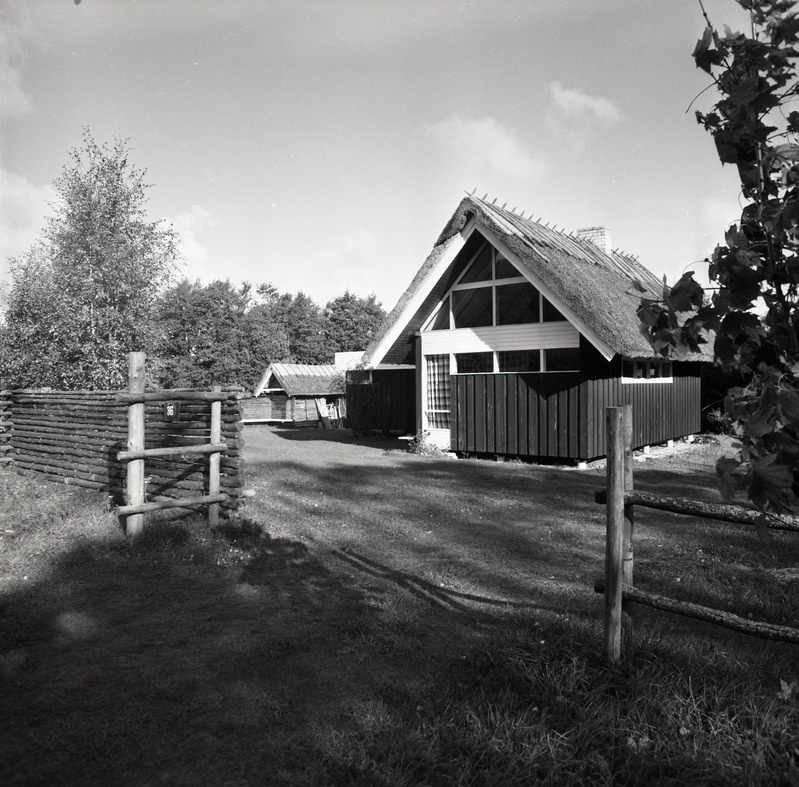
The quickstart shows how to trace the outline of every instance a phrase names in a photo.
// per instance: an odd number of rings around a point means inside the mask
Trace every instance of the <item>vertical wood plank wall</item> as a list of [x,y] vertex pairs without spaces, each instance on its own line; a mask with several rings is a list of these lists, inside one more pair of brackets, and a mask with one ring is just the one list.
[[554,373],[550,374],[473,374],[452,376],[451,423],[454,450],[472,453],[493,453],[507,455],[575,458],[579,457],[579,426],[580,375],[573,373]]
[[398,370],[373,370],[371,384],[347,384],[347,410],[349,422],[352,429],[365,432],[374,431],[388,432],[395,431],[411,434],[416,432],[416,374],[414,369],[400,369]]
[[633,447],[657,443],[697,432],[700,428],[700,380],[698,364],[674,363],[674,378],[672,383],[621,384],[619,358],[607,363],[591,348],[583,348],[583,369],[578,373],[572,372],[537,374],[473,374],[452,376],[451,397],[452,449],[461,452],[571,459],[592,459],[605,453],[605,407],[627,404],[633,405]]

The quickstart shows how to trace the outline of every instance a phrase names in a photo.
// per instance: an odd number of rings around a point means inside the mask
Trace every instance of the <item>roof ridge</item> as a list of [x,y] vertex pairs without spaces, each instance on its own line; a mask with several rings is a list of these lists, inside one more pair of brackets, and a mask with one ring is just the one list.
[[[638,255],[618,250],[611,250],[609,254],[591,241],[578,235],[575,230],[566,232],[565,228],[558,229],[556,224],[550,227],[550,222],[542,223],[542,218],[534,219],[532,214],[527,218],[497,205],[497,196],[489,203],[487,192],[483,198],[475,197],[473,191],[467,198],[477,203],[479,207],[491,213],[497,221],[512,228],[513,234],[525,243],[525,245],[547,261],[546,255],[534,244],[542,243],[557,250],[559,245],[561,250],[585,262],[614,270],[629,279],[648,283],[652,286],[659,286],[660,283],[656,275],[640,262]],[[553,243],[552,233],[557,234],[559,243]],[[521,228],[516,222],[523,224]]]

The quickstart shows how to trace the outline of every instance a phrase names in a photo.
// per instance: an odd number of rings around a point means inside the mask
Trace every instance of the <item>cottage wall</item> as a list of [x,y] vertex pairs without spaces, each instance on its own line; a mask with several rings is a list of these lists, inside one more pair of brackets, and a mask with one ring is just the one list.
[[374,370],[369,373],[369,382],[357,381],[358,377],[349,378],[347,386],[347,410],[349,425],[354,431],[365,432],[377,431],[386,433],[393,432],[412,434],[416,432],[416,410],[415,369],[397,369],[395,370]]
[[581,339],[581,372],[453,375],[451,386],[452,449],[460,452],[542,457],[556,459],[592,459],[605,454],[605,408],[630,403],[633,407],[633,441],[635,447],[663,442],[699,431],[700,378],[698,364],[673,363],[673,381],[628,385],[621,381],[621,360],[617,357],[608,363],[585,339]]

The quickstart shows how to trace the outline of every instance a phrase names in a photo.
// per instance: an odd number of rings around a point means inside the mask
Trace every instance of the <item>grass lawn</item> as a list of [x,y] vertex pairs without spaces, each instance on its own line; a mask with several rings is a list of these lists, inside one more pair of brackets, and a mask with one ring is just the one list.
[[[766,642],[642,608],[636,618],[635,655],[616,670],[601,664],[601,599],[591,589],[604,561],[604,510],[593,503],[593,491],[604,483],[604,468],[575,469],[411,455],[397,441],[355,440],[348,433],[247,427],[247,485],[257,489],[241,518],[210,533],[200,516],[156,522],[135,544],[124,540],[100,496],[0,470],[0,784],[248,785],[629,784],[799,784],[799,647]],[[753,530],[640,509],[636,527],[636,585],[766,620],[799,626],[799,535],[779,533],[762,545]],[[636,463],[636,488],[718,500],[712,469],[718,446],[679,445]]]

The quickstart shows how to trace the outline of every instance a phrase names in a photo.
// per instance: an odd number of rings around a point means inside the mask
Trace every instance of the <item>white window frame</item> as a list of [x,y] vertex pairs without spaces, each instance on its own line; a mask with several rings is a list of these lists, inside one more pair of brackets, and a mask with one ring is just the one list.
[[[449,310],[449,327],[436,330],[459,330],[454,325],[451,296],[453,292],[476,289],[491,288],[492,294],[492,325],[483,327],[497,327],[497,309],[496,286],[527,283],[538,291],[538,323],[561,321],[543,321],[545,297],[542,291],[521,274],[512,277],[496,278],[496,269],[497,263],[500,259],[513,264],[505,255],[486,240],[475,253],[464,268],[453,286],[448,290],[430,316],[422,326],[421,332],[429,332],[443,307]],[[492,255],[492,277],[481,281],[461,283],[462,279],[466,274],[476,259],[483,251],[486,245],[490,248]],[[550,302],[551,306],[559,311],[558,307]],[[564,321],[568,321],[564,314]]]
[[[668,359],[631,359],[621,358],[622,367],[621,384],[627,385],[672,384],[674,379],[673,374],[673,362]],[[634,377],[626,376],[624,373],[626,365],[632,363],[635,367],[646,364],[647,370],[650,364],[655,363],[659,365],[663,370],[667,365],[669,373],[668,376],[649,377],[651,376]]]
[[547,350],[564,349],[579,349],[574,347],[548,347],[544,348],[524,348],[524,351],[539,352],[539,370],[535,371],[529,371],[503,372],[499,370],[499,363],[498,354],[501,350],[487,351],[489,350],[479,349],[472,351],[467,351],[469,354],[491,352],[493,363],[493,369],[489,372],[468,372],[462,373],[457,370],[458,366],[456,356],[463,353],[452,353],[450,363],[450,375],[473,374],[531,374],[578,373],[581,369],[557,370],[549,371],[546,367],[546,357],[545,353]]

